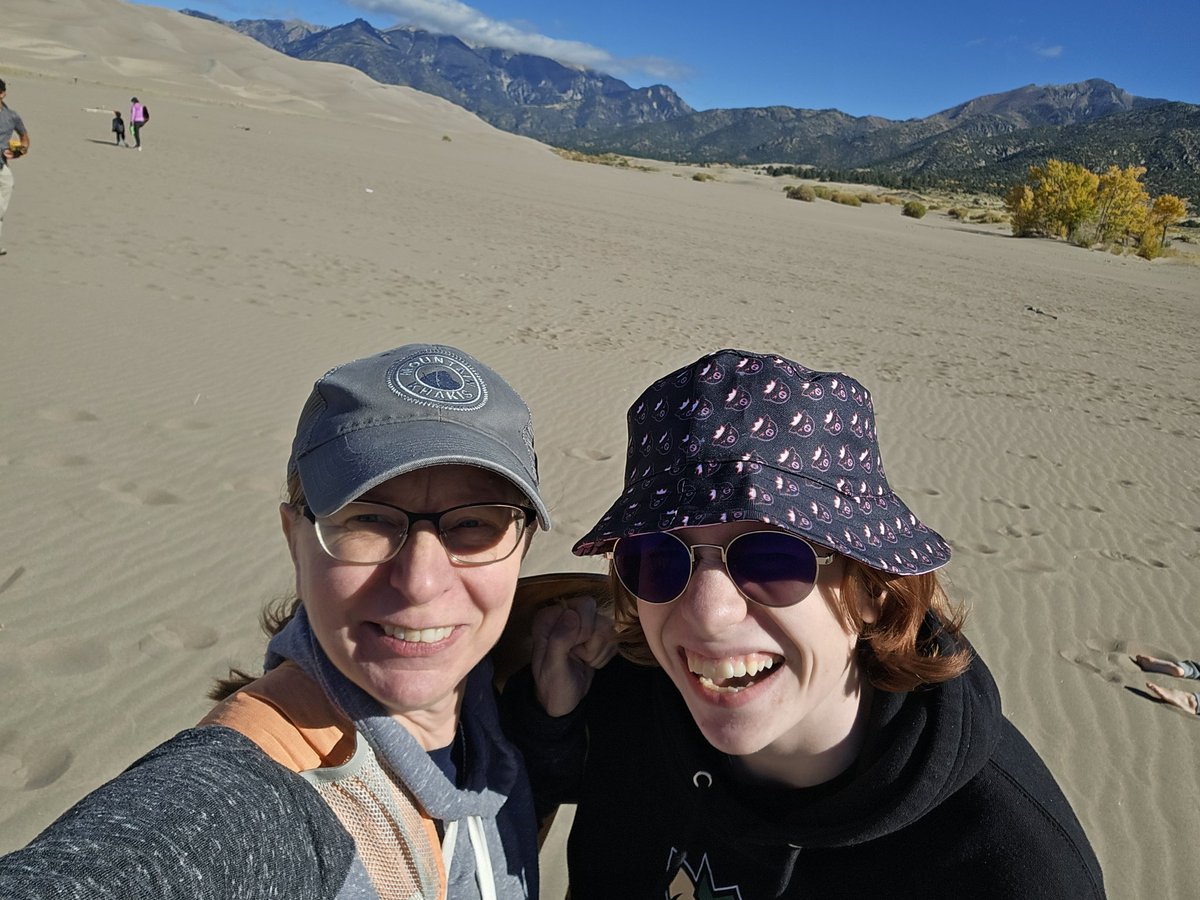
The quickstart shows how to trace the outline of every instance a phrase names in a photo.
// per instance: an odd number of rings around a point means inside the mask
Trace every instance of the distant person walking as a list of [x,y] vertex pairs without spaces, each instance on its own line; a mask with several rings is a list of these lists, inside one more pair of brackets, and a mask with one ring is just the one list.
[[[4,216],[11,198],[14,182],[10,167],[12,160],[24,155],[28,152],[30,145],[29,134],[20,115],[5,104],[6,90],[6,83],[0,79],[0,233],[2,233]],[[0,245],[0,257],[8,252]]]
[[135,148],[141,150],[141,130],[149,121],[149,112],[148,107],[140,102],[136,96],[131,99],[131,105],[129,121],[132,134],[135,141]]
[[115,143],[119,146],[127,146],[125,134],[125,123],[119,110],[114,110],[114,117],[112,121],[112,130],[114,134]]

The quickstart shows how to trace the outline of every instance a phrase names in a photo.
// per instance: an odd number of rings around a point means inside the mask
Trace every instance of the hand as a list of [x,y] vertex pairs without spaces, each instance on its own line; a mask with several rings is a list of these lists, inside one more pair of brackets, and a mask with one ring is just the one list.
[[617,653],[612,620],[597,608],[596,598],[589,596],[579,596],[556,602],[539,610],[535,616],[533,626],[532,668],[538,700],[548,715],[561,716],[571,712],[587,693],[596,669],[603,667]]

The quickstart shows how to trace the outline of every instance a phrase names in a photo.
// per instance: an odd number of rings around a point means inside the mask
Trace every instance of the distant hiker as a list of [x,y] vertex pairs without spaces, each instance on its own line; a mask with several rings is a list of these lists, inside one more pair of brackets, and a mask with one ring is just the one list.
[[141,130],[148,122],[150,117],[148,107],[138,101],[136,96],[131,99],[130,122],[130,126],[135,142],[135,146],[139,151],[141,148]]
[[[10,167],[11,161],[27,153],[30,146],[29,134],[20,115],[8,107],[4,102],[6,94],[6,83],[0,79],[0,230],[2,230],[5,212],[11,198],[14,181]],[[0,256],[5,255],[7,251],[0,247]]]
[[125,137],[125,124],[120,111],[114,110],[114,117],[112,121],[112,128],[115,138],[115,143],[120,146],[128,146]]

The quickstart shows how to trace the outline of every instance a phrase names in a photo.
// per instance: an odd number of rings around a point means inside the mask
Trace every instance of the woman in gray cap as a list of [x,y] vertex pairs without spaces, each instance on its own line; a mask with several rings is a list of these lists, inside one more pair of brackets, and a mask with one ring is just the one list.
[[273,618],[264,674],[255,678],[235,671],[215,692],[222,701],[200,724],[160,746],[72,809],[26,847],[0,860],[0,897],[11,898],[98,896],[130,898],[526,898],[538,896],[535,816],[523,764],[499,728],[488,654],[505,628],[524,555],[535,530],[551,526],[539,489],[530,413],[516,392],[494,371],[460,350],[438,345],[409,345],[334,368],[316,382],[299,419],[288,467],[288,498],[279,511],[294,565],[298,598]]
[[631,407],[624,491],[575,548],[577,555],[608,554],[622,658],[593,673],[575,649],[596,639],[589,604],[552,606],[538,614],[533,672],[510,680],[505,697],[543,811],[558,802],[578,802],[568,850],[572,898],[650,897],[1099,898],[1105,894],[1099,864],[1071,808],[1036,752],[1002,714],[996,684],[960,632],[961,617],[949,603],[935,571],[950,559],[950,547],[889,488],[880,454],[870,393],[844,373],[815,371],[780,356],[725,350],[705,356],[653,383]]

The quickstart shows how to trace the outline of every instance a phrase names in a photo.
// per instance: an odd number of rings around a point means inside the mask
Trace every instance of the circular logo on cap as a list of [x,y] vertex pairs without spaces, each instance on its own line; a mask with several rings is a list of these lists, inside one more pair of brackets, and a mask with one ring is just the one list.
[[469,411],[478,409],[486,403],[488,395],[486,386],[478,372],[466,362],[444,353],[428,352],[410,356],[393,364],[388,372],[389,387],[398,395],[421,405]]

